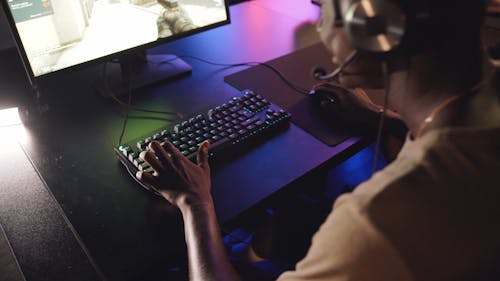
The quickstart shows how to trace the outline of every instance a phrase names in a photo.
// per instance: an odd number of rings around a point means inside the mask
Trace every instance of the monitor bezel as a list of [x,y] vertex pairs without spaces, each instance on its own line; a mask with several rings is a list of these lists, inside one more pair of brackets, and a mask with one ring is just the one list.
[[131,54],[140,51],[146,51],[151,48],[155,47],[177,40],[210,30],[222,26],[230,24],[231,20],[229,9],[229,0],[224,0],[226,16],[226,20],[218,22],[192,30],[177,34],[141,45],[127,49],[81,63],[37,76],[35,76],[25,49],[16,26],[14,18],[9,6],[8,5],[7,0],[2,0],[2,7],[6,16],[10,32],[15,41],[16,48],[21,57],[22,62],[26,72],[31,82],[61,74],[71,71],[82,69],[91,65],[95,65]]

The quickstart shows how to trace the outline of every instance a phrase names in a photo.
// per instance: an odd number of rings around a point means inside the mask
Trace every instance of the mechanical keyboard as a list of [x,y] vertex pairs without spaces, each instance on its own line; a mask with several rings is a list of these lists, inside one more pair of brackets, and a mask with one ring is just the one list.
[[115,148],[114,150],[122,164],[126,167],[131,176],[135,179],[136,171],[141,171],[153,173],[153,169],[139,157],[140,152],[147,149],[149,143],[155,140],[162,142],[169,141],[180,150],[182,154],[195,162],[198,147],[207,139],[211,144],[209,151],[210,158],[216,157],[223,154],[232,148],[240,146],[249,140],[262,136],[269,137],[268,132],[276,131],[280,128],[285,128],[289,123],[290,113],[250,90],[243,90],[241,96],[235,97],[230,100],[203,113],[196,115],[173,126],[167,126]]

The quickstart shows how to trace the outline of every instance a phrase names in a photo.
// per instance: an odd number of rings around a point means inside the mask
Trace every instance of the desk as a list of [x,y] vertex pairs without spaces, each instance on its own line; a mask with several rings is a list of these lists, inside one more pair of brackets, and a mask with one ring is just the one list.
[[[24,173],[21,177],[34,185],[24,183],[19,195],[2,194],[2,200],[11,204],[0,206],[1,222],[27,280],[121,280],[164,280],[168,268],[185,255],[182,222],[176,210],[160,210],[164,204],[157,198],[139,187],[128,175],[118,162],[112,151],[118,140],[123,119],[119,106],[95,94],[90,82],[96,79],[101,70],[98,65],[48,79],[43,86],[44,96],[51,108],[40,123],[26,128],[26,136],[14,152],[2,154],[6,157],[18,159],[25,168],[5,168],[0,171],[0,178],[10,179],[2,188],[15,191],[18,184],[11,174]],[[360,140],[354,137],[334,147],[328,147],[301,129],[292,124],[286,132],[239,156],[213,171],[213,195],[219,220],[223,225],[258,202],[319,167],[352,152]],[[274,1],[258,0],[231,6],[232,24],[152,49],[151,53],[189,54],[216,62],[266,61],[291,52],[303,46],[298,44],[293,32],[303,23],[317,18],[320,9],[305,0],[291,5],[285,0]],[[187,115],[206,110],[238,94],[236,90],[223,82],[223,77],[239,69],[224,69],[195,61],[188,61],[193,67],[192,75],[176,81],[148,89],[134,98],[134,103],[141,107],[178,111]],[[12,51],[2,52],[4,64],[0,65],[0,91],[23,95],[29,92],[20,63]],[[124,139],[131,139],[165,124],[161,121],[130,119]],[[305,44],[315,43],[314,39]]]

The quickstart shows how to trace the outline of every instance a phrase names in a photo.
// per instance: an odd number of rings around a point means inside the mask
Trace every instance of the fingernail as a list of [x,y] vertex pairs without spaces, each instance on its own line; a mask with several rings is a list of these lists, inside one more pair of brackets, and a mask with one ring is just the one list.
[[158,141],[152,141],[150,144],[150,148],[156,148],[160,145]]
[[140,171],[139,170],[136,174],[136,178],[140,180],[141,180],[142,176],[142,172]]

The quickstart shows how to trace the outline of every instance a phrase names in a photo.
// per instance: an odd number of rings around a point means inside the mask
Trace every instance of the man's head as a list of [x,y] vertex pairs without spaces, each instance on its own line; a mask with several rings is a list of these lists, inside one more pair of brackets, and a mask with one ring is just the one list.
[[[346,73],[340,79],[343,84],[351,87],[358,86],[370,88],[377,88],[381,86],[380,71],[380,63],[381,59],[391,60],[408,58],[415,55],[433,51],[451,49],[464,51],[477,46],[480,39],[479,35],[485,8],[484,0],[327,0],[323,0],[321,20],[318,24],[318,29],[321,39],[332,53],[334,63],[342,63],[351,52],[356,49],[361,49],[361,56],[346,69]],[[371,43],[381,41],[383,47],[378,46],[379,54],[372,54],[375,49]],[[376,34],[381,30],[385,30],[386,39]],[[352,15],[366,15],[358,17]],[[353,23],[355,27],[353,32]]]

